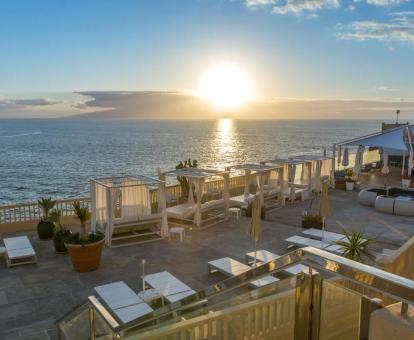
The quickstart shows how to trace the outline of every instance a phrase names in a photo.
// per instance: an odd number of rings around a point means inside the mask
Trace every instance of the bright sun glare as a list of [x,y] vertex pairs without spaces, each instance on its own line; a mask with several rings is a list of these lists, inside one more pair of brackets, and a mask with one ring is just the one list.
[[238,65],[230,63],[221,63],[207,70],[202,76],[199,83],[198,90],[199,96],[210,102],[219,109],[236,109],[251,100],[253,96],[252,93],[251,83],[247,74]]

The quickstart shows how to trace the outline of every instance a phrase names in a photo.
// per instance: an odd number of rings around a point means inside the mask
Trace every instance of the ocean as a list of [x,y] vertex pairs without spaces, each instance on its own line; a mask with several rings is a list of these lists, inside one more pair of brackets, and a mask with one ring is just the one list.
[[200,166],[222,169],[226,166],[248,162],[254,162],[276,157],[286,157],[304,153],[322,153],[325,147],[331,155],[333,143],[377,131],[380,127],[381,121],[375,120],[237,120],[225,119],[206,121],[133,121],[70,119],[1,119],[0,124],[0,205],[36,201],[39,197],[68,198],[79,197],[89,194],[89,180],[93,178],[141,174],[155,176],[158,167],[164,170],[172,169],[180,160],[190,158],[198,160]]

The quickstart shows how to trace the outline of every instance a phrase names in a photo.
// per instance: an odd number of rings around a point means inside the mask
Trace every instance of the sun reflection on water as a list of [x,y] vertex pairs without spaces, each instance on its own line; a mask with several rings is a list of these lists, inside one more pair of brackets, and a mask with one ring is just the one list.
[[237,144],[238,144],[236,130],[232,119],[220,119],[216,121],[215,138],[215,144],[216,153],[215,157],[221,159],[224,164],[222,165],[230,165],[232,159],[236,151]]

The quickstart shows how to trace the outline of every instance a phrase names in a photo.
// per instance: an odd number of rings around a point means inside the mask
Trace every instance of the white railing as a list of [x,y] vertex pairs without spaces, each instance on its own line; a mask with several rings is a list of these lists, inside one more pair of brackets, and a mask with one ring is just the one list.
[[254,339],[293,339],[294,335],[295,305],[295,290],[285,292],[273,295],[267,297],[244,303],[219,311],[213,312],[191,319],[164,326],[141,333],[136,334],[126,334],[125,339],[148,340],[166,340],[170,339],[181,340],[185,340],[189,339],[196,340],[212,339],[217,340],[233,340],[241,339],[245,340]]
[[[13,205],[0,206],[0,225],[35,221],[39,220],[41,216],[41,210],[40,210],[37,202],[33,202],[29,203]],[[68,216],[74,216],[73,206],[73,202],[78,201],[84,206],[88,206],[90,200],[87,196],[82,198],[69,199],[61,200],[56,201],[55,209],[61,210],[63,217]]]
[[[39,220],[41,216],[41,210],[40,210],[37,202],[31,202],[29,203],[0,206],[0,225],[18,223],[31,222]],[[75,201],[80,201],[82,205],[89,205],[90,201],[90,197],[83,197],[79,198],[57,200],[55,208],[62,211],[62,217],[74,215],[72,203]],[[230,187],[231,195],[234,195],[243,193],[244,181],[244,176],[230,177]],[[180,185],[172,185],[166,187],[166,191],[178,199],[182,196]],[[212,188],[222,190],[224,186],[224,180],[213,180],[215,181],[206,182],[206,188],[207,190]],[[151,190],[151,204],[157,204],[158,198],[156,190]]]

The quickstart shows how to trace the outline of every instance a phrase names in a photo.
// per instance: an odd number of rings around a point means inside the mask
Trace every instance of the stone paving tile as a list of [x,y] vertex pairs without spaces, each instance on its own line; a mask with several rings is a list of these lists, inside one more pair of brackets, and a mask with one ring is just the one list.
[[[253,241],[245,234],[250,220],[243,217],[237,222],[233,219],[201,231],[188,231],[185,242],[163,240],[158,242],[120,248],[104,249],[100,269],[94,272],[86,273],[77,273],[72,270],[68,256],[55,254],[52,241],[38,241],[36,233],[28,233],[39,258],[38,264],[9,268],[1,260],[0,265],[0,339],[16,338],[23,339],[48,339],[57,337],[54,321],[84,301],[93,291],[94,286],[119,280],[123,280],[135,290],[141,290],[141,258],[147,258],[146,272],[150,273],[167,270],[197,291],[224,278],[219,275],[209,275],[207,271],[207,262],[227,255],[244,262],[244,253],[253,249]],[[376,237],[378,242],[374,249],[379,251],[382,247],[395,248],[401,245],[406,239],[414,234],[414,218],[402,217],[377,213],[373,208],[363,207],[356,203],[357,194],[343,191],[330,191],[330,198],[332,214],[327,219],[326,229],[330,231],[342,232],[342,226],[351,229],[363,230],[368,236]],[[263,234],[257,246],[281,255],[287,252],[285,238],[301,233],[301,211],[309,209],[309,202],[297,202],[267,213],[263,226]],[[313,207],[317,210],[318,198],[313,200]],[[32,330],[32,334],[22,332],[26,330]]]

